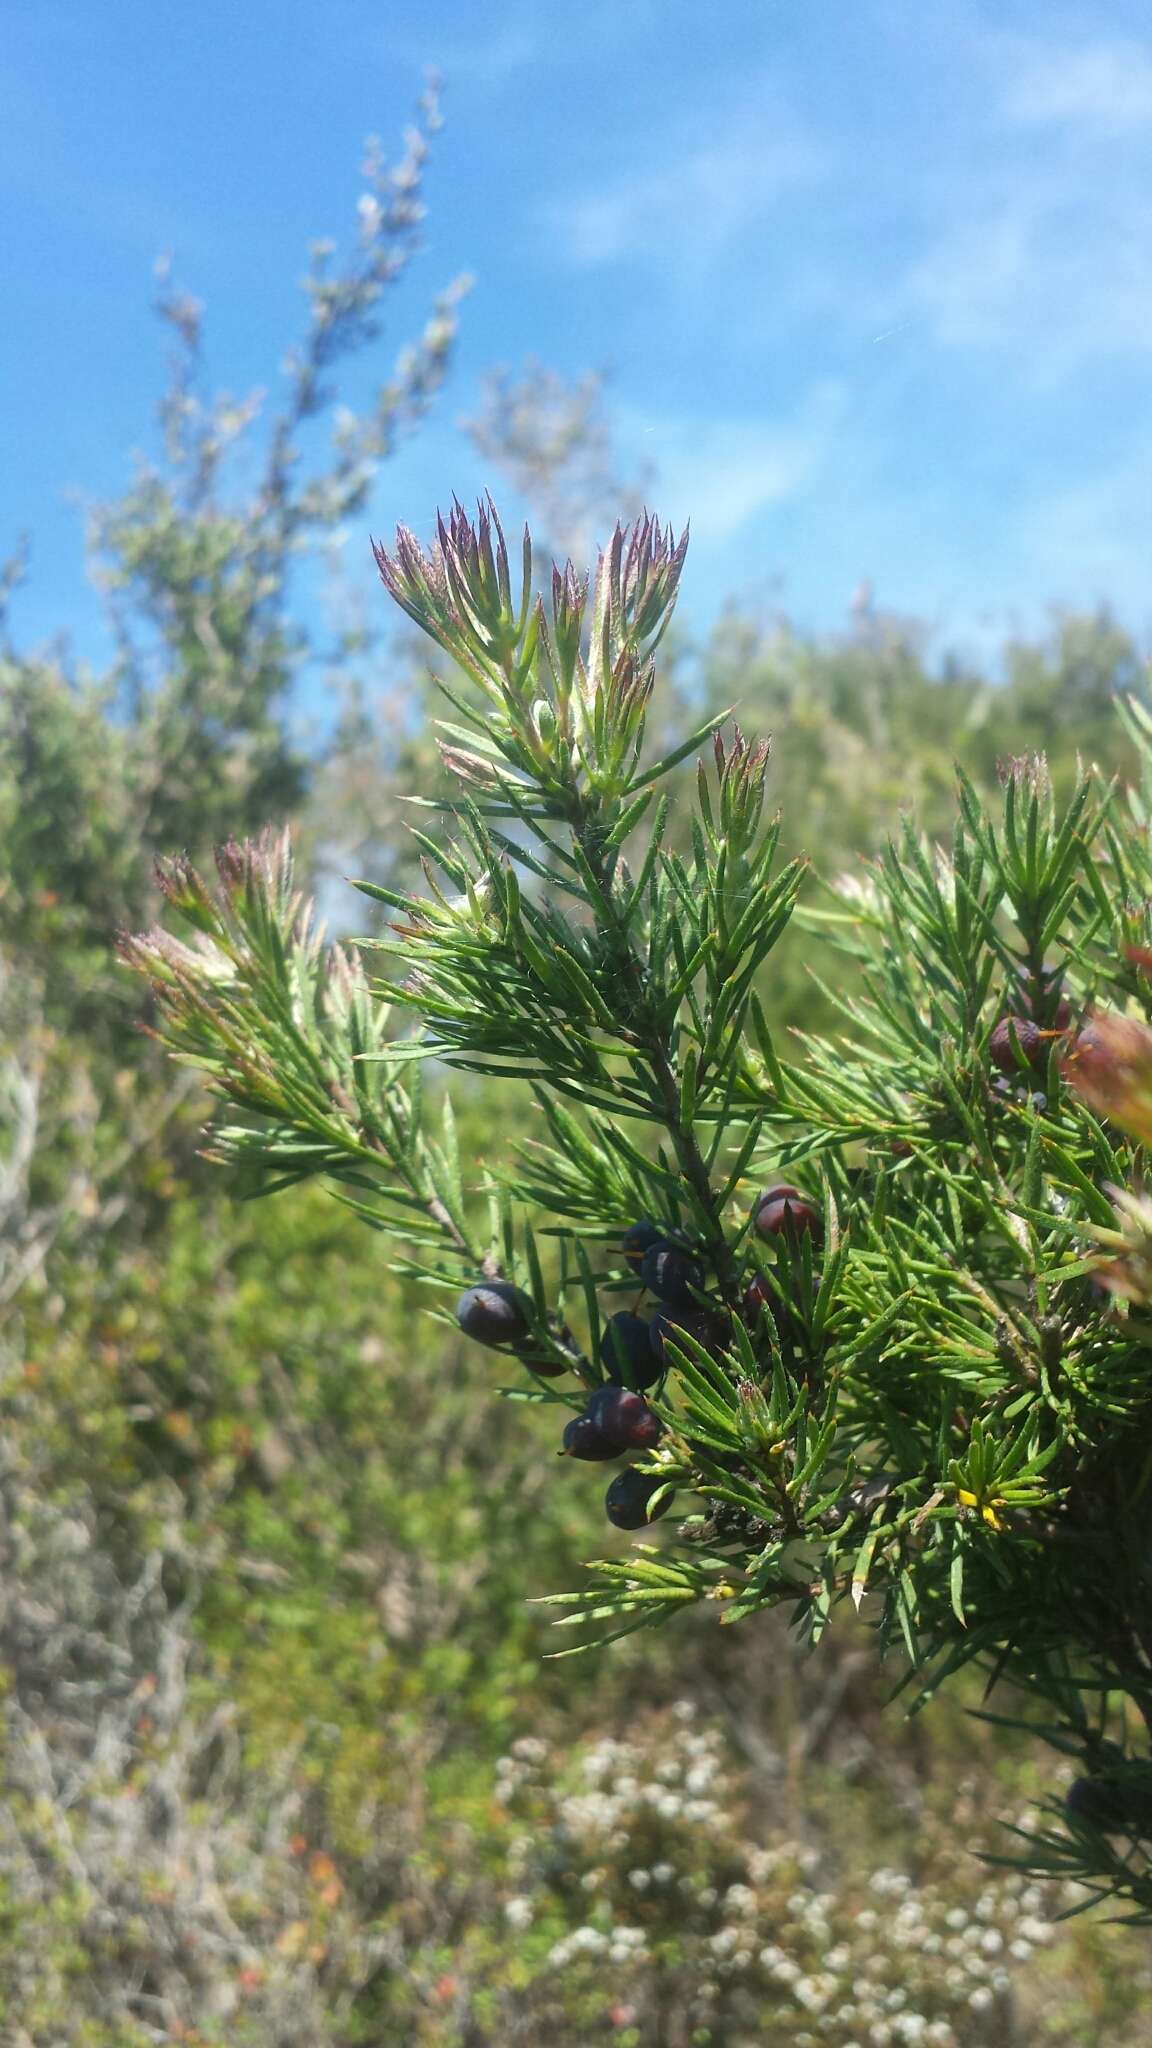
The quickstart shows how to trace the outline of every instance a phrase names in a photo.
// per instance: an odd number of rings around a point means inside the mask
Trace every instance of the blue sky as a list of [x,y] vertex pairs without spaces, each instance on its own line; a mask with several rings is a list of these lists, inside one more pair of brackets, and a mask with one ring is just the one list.
[[[1145,0],[1068,10],[1037,4],[923,6],[916,0],[585,0],[578,9],[518,0],[494,7],[269,0],[5,0],[0,56],[0,231],[6,312],[0,332],[0,550],[24,528],[34,544],[32,580],[15,614],[26,638],[69,627],[81,653],[102,650],[97,601],[83,586],[82,503],[126,482],[133,448],[150,446],[162,347],[149,311],[152,260],[171,249],[180,281],[207,301],[211,371],[232,390],[272,384],[295,324],[306,243],[353,229],[363,136],[396,137],[432,63],[446,74],[446,124],[430,174],[427,247],[396,305],[380,371],[440,286],[472,271],[456,368],[432,421],[382,475],[368,524],[383,533],[399,518],[426,532],[434,505],[486,481],[458,428],[487,365],[535,356],[566,372],[607,365],[622,463],[653,468],[656,509],[694,526],[685,602],[701,623],[732,594],[820,625],[838,622],[863,576],[884,605],[924,616],[944,644],[977,645],[1042,619],[1049,604],[1109,601],[1142,633],[1152,617],[1152,23]],[[346,536],[347,574],[371,589],[365,534]]]

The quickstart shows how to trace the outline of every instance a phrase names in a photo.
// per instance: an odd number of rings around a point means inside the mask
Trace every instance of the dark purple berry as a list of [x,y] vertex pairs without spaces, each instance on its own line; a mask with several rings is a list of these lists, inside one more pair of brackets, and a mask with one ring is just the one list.
[[608,1518],[617,1528],[628,1530],[639,1529],[666,1512],[672,1501],[668,1494],[650,1514],[650,1503],[654,1494],[665,1482],[657,1475],[646,1474],[628,1467],[616,1476],[608,1488],[605,1498],[605,1507]]
[[1103,1774],[1078,1779],[1070,1787],[1065,1797],[1065,1809],[1070,1819],[1105,1834],[1142,1835],[1152,1826],[1152,1791],[1143,1785],[1125,1784],[1123,1777]]
[[1000,1072],[1010,1077],[1019,1074],[1023,1066],[1034,1071],[1041,1071],[1046,1067],[1049,1037],[1036,1023],[1026,1017],[1011,1016],[1001,1019],[992,1031],[989,1041],[989,1058]]
[[666,1232],[650,1219],[643,1219],[629,1226],[623,1233],[621,1245],[625,1260],[634,1271],[639,1272],[645,1255],[652,1247],[666,1241]]
[[509,1283],[501,1281],[485,1281],[470,1288],[460,1297],[456,1312],[458,1324],[465,1335],[487,1346],[510,1346],[522,1342],[529,1334],[533,1305],[524,1293]]
[[686,1308],[661,1307],[649,1323],[649,1336],[653,1353],[663,1370],[668,1363],[665,1351],[666,1341],[676,1343],[680,1332],[686,1331],[711,1352],[722,1348],[729,1331],[724,1319],[714,1312],[699,1305]]
[[603,1461],[621,1456],[621,1451],[605,1437],[588,1414],[573,1416],[565,1427],[562,1440],[564,1453],[575,1458],[588,1461]]
[[663,1432],[663,1426],[657,1416],[637,1392],[617,1384],[609,1384],[596,1389],[589,1398],[585,1414],[600,1433],[620,1450],[653,1448]]
[[539,1376],[550,1378],[563,1376],[570,1368],[570,1364],[560,1361],[553,1355],[542,1352],[535,1352],[529,1343],[527,1347],[514,1346],[518,1360]]
[[649,1322],[629,1311],[621,1311],[611,1317],[605,1327],[600,1345],[600,1361],[611,1379],[634,1386],[642,1390],[652,1385],[659,1376],[659,1367],[653,1356]]
[[693,1305],[696,1293],[703,1285],[703,1271],[698,1261],[680,1247],[661,1239],[645,1253],[641,1267],[641,1275],[645,1287],[662,1301],[676,1307]]
[[822,1216],[812,1200],[791,1184],[781,1182],[763,1191],[757,1201],[754,1212],[754,1224],[758,1234],[768,1240],[782,1235],[798,1237],[807,1231],[817,1243],[822,1235]]

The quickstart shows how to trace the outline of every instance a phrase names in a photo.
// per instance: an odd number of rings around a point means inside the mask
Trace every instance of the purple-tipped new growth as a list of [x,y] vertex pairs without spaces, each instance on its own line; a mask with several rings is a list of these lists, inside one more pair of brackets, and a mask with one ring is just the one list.
[[475,524],[455,499],[448,520],[438,515],[436,544],[426,551],[408,528],[398,527],[393,554],[375,542],[372,549],[381,578],[393,599],[424,630],[488,687],[491,681],[484,658],[498,665],[516,652],[523,637],[531,602],[531,544],[525,529],[522,552],[521,596],[514,601],[507,547],[495,506],[489,496],[478,505]]
[[662,530],[659,521],[647,513],[630,528],[617,525],[600,565],[598,602],[610,609],[618,642],[628,641],[646,657],[651,654],[669,623],[675,603],[689,537],[687,526],[676,542],[671,525]]

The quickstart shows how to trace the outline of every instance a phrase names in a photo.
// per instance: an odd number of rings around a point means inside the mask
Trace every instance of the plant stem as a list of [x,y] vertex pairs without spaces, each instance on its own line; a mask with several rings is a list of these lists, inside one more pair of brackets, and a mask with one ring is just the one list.
[[583,807],[571,828],[597,887],[600,903],[595,912],[598,930],[611,946],[614,966],[628,997],[629,1028],[648,1064],[657,1090],[663,1121],[671,1139],[681,1172],[709,1226],[706,1248],[716,1272],[719,1290],[726,1306],[733,1311],[739,1308],[741,1290],[739,1272],[725,1234],[720,1202],[692,1126],[681,1121],[680,1090],[675,1071],[650,1004],[644,966],[617,911],[612,896],[614,859],[603,851],[596,819]]

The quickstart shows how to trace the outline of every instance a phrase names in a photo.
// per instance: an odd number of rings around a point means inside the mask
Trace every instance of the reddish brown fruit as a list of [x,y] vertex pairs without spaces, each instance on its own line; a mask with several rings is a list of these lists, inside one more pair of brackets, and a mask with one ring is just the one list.
[[988,1050],[991,1063],[1005,1076],[1015,1076],[1025,1069],[1040,1073],[1046,1067],[1051,1036],[1028,1017],[1009,1016],[1000,1020],[991,1033]]
[[754,1226],[760,1236],[768,1240],[782,1236],[810,1234],[815,1242],[819,1242],[823,1228],[821,1213],[812,1200],[791,1184],[780,1182],[761,1192],[754,1210]]
[[652,1350],[662,1369],[669,1363],[664,1349],[667,1341],[676,1344],[680,1330],[686,1331],[710,1351],[721,1350],[730,1330],[724,1318],[705,1308],[697,1306],[689,1309],[660,1308],[650,1321],[649,1332]]
[[586,1410],[587,1418],[604,1438],[620,1450],[653,1448],[662,1434],[662,1423],[639,1394],[618,1384],[609,1384],[599,1388],[590,1396]]

